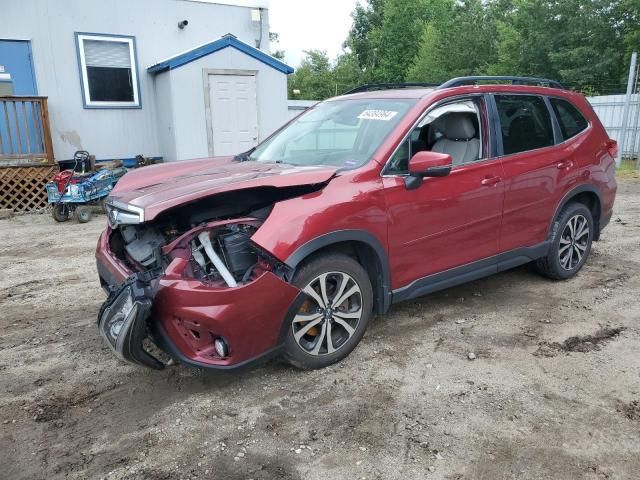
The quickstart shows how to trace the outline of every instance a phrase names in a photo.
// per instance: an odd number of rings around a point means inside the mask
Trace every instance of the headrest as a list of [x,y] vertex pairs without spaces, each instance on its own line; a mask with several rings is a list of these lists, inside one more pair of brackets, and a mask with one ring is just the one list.
[[476,132],[473,123],[467,114],[455,113],[449,113],[438,118],[434,123],[437,129],[443,134],[445,138],[452,140],[468,140],[473,138]]
[[509,132],[513,130],[517,132],[528,132],[535,129],[535,121],[531,115],[522,115],[517,117],[511,121],[509,128]]

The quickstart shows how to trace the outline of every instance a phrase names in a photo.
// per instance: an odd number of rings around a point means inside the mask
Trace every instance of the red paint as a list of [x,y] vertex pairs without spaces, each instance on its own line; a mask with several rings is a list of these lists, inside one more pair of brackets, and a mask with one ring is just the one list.
[[450,166],[452,163],[452,159],[450,155],[427,151],[422,151],[415,154],[411,159],[409,166],[409,172],[413,174],[422,174],[430,168],[435,167]]
[[229,191],[265,186],[270,187],[278,187],[322,183],[328,181],[334,174],[337,168],[319,167],[293,167],[288,165],[252,162],[234,162],[232,156],[212,159],[203,159],[154,165],[130,172],[120,180],[110,195],[114,200],[143,208],[145,212],[145,221],[153,220],[158,214],[173,207],[209,196]]
[[[614,158],[617,149],[583,96],[573,92],[539,87],[490,85],[460,87],[435,91],[411,90],[355,94],[353,98],[375,97],[420,99],[366,164],[358,169],[339,172],[329,167],[305,168],[254,162],[232,162],[230,158],[204,159],[153,166],[129,173],[119,182],[112,195],[117,200],[144,208],[146,221],[175,206],[227,191],[263,186],[275,187],[327,183],[324,189],[277,203],[251,240],[283,263],[300,247],[322,235],[342,230],[364,230],[374,237],[387,253],[392,289],[404,288],[419,278],[515,249],[535,245],[547,239],[556,210],[571,189],[589,184],[601,193],[603,220],[611,215],[616,189]],[[550,95],[567,99],[579,108],[591,124],[587,130],[560,145],[498,158],[491,158],[464,165],[454,165],[448,177],[426,178],[418,189],[407,190],[403,176],[382,176],[383,166],[423,112],[435,103],[450,97],[487,92]],[[154,318],[160,322],[177,348],[190,360],[212,365],[231,365],[250,359],[277,345],[282,320],[299,290],[269,272],[262,272],[255,281],[235,288],[207,285],[185,277],[187,237],[203,227],[197,227],[165,248],[165,254],[176,248],[174,259],[163,275],[154,305]],[[108,249],[109,228],[101,235],[96,254],[99,263],[118,282],[132,273]],[[418,170],[450,164],[450,156],[428,153],[410,168]],[[219,360],[212,349],[212,337],[223,336],[230,344],[230,358]],[[490,148],[489,122],[483,110],[483,152]],[[207,226],[214,227],[227,223],[215,221]]]
[[[183,279],[181,274],[187,262],[178,258],[169,268],[170,272],[162,278],[154,303],[152,315],[155,321],[159,321],[177,348],[190,360],[217,366],[226,366],[243,362],[251,359],[278,345],[278,337],[282,320],[299,290],[268,272],[264,273],[251,283],[234,288],[223,287],[215,288],[208,287],[197,281]],[[229,357],[225,359],[218,358],[213,347],[214,337],[223,337],[229,346]]]

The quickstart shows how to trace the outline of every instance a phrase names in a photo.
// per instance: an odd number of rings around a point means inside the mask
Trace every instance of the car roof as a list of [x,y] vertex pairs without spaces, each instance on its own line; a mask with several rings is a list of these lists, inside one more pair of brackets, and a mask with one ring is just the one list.
[[435,91],[435,88],[404,88],[400,89],[376,90],[349,94],[345,94],[332,99],[416,99],[423,98]]
[[565,97],[575,93],[568,90],[543,86],[519,85],[497,84],[485,84],[481,85],[467,85],[448,88],[401,88],[385,90],[375,90],[350,94],[346,94],[333,98],[340,99],[421,99],[437,92],[447,92],[465,94],[476,92],[480,92],[489,93],[493,92],[508,93],[525,93],[543,95],[551,95]]

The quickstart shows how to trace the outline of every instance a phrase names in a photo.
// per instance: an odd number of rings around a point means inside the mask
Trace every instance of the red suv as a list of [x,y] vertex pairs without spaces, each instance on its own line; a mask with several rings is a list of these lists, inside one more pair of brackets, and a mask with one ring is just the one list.
[[163,368],[153,345],[186,364],[216,369],[231,369],[281,353],[294,365],[308,369],[324,367],[347,356],[360,341],[373,314],[384,314],[392,304],[531,262],[550,279],[568,279],[577,273],[588,258],[591,247],[611,218],[616,188],[614,157],[617,149],[584,96],[564,89],[551,80],[515,77],[467,77],[450,81],[436,88],[408,88],[404,85],[371,85],[321,103],[284,126],[257,147],[235,157],[204,159],[164,164],[133,171],[120,180],[108,201],[108,227],[101,235],[96,252],[99,277],[109,295],[98,316],[99,329],[109,345],[123,359],[155,368]]

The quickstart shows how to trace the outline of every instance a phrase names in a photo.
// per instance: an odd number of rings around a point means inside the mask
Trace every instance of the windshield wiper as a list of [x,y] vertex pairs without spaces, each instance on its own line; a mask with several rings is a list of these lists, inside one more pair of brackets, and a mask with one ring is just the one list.
[[254,147],[249,150],[245,152],[243,152],[234,156],[234,161],[243,162],[251,160],[250,155],[254,152],[256,148]]

